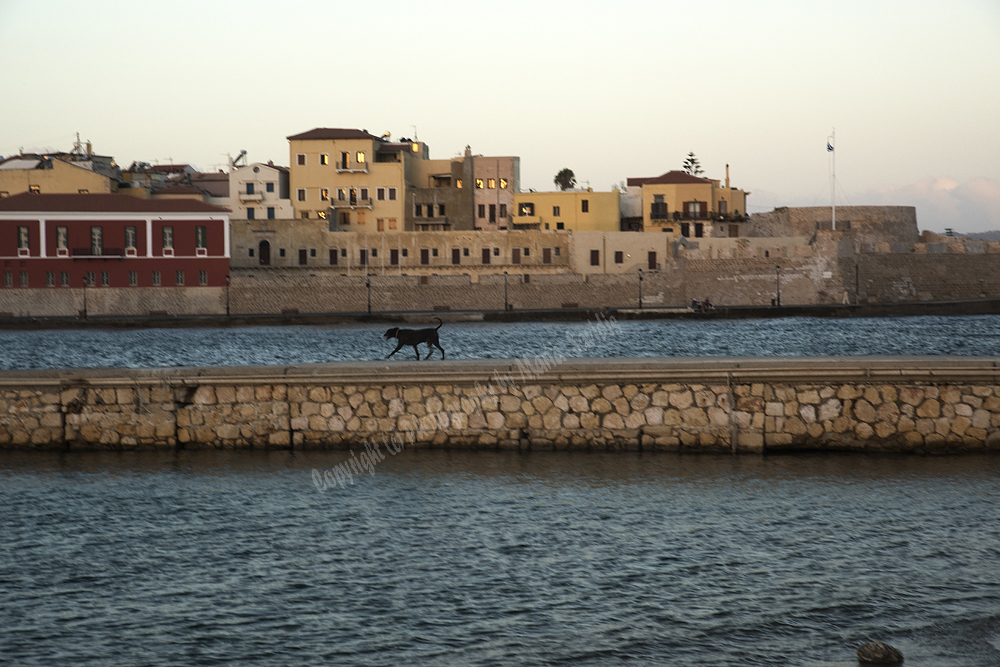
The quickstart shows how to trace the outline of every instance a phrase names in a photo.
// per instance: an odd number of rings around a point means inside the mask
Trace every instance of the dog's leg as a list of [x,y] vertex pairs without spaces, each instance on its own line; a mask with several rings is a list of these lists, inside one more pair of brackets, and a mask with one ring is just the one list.
[[413,344],[414,349],[416,354],[416,358],[417,360],[421,360],[421,359],[418,347],[419,343],[417,344]]
[[442,359],[443,361],[446,357],[445,356],[445,352],[438,342],[435,342],[434,345],[441,351],[442,355]]
[[386,357],[387,359],[391,357],[403,347],[403,343],[399,343],[393,352],[392,352]]

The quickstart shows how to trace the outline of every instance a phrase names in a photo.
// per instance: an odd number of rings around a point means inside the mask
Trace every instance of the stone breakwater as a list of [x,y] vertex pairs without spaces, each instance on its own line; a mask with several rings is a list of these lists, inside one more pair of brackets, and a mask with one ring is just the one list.
[[1000,449],[1000,358],[885,357],[801,359],[632,359],[512,361],[368,362],[305,366],[154,370],[24,371],[0,373],[0,448],[130,449],[135,448],[347,448],[394,440],[412,447],[447,447],[533,449],[601,449],[759,453],[783,450],[903,451],[925,453]]

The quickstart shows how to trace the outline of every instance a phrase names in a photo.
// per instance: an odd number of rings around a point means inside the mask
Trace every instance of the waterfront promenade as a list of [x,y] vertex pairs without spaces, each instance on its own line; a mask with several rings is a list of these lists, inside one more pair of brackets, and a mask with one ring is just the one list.
[[718,358],[568,359],[551,356],[530,359],[426,362],[373,361],[307,365],[130,370],[124,369],[7,371],[0,374],[0,448],[132,449],[137,448],[368,448],[394,440],[407,446],[535,450],[570,449],[761,453],[788,450],[946,452],[1000,449],[1000,357]]

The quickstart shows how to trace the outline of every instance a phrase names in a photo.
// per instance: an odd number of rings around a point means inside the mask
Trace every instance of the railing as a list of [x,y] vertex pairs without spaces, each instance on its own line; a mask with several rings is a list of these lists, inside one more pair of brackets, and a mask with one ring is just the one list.
[[259,192],[253,193],[242,192],[238,195],[240,200],[245,202],[250,201],[259,202],[263,200],[264,194]]
[[80,257],[84,257],[88,258],[95,257],[123,257],[125,254],[124,250],[120,248],[105,248],[97,249],[96,255],[93,248],[75,248],[71,250],[73,258]]
[[668,207],[666,203],[653,203],[651,207],[650,220],[669,220]]
[[373,208],[373,200],[370,198],[363,199],[359,198],[354,198],[353,200],[349,199],[343,200],[332,200],[332,207],[336,209],[351,208],[355,208],[359,207],[366,208]]
[[337,173],[369,173],[368,164],[367,162],[360,165],[350,166],[348,163],[336,162],[335,166]]

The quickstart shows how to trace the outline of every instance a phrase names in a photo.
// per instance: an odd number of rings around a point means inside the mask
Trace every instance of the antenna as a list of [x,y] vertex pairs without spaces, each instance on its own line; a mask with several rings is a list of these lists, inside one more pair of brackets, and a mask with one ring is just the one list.
[[414,141],[419,141],[417,133],[417,128],[415,125],[411,125],[414,131]]

